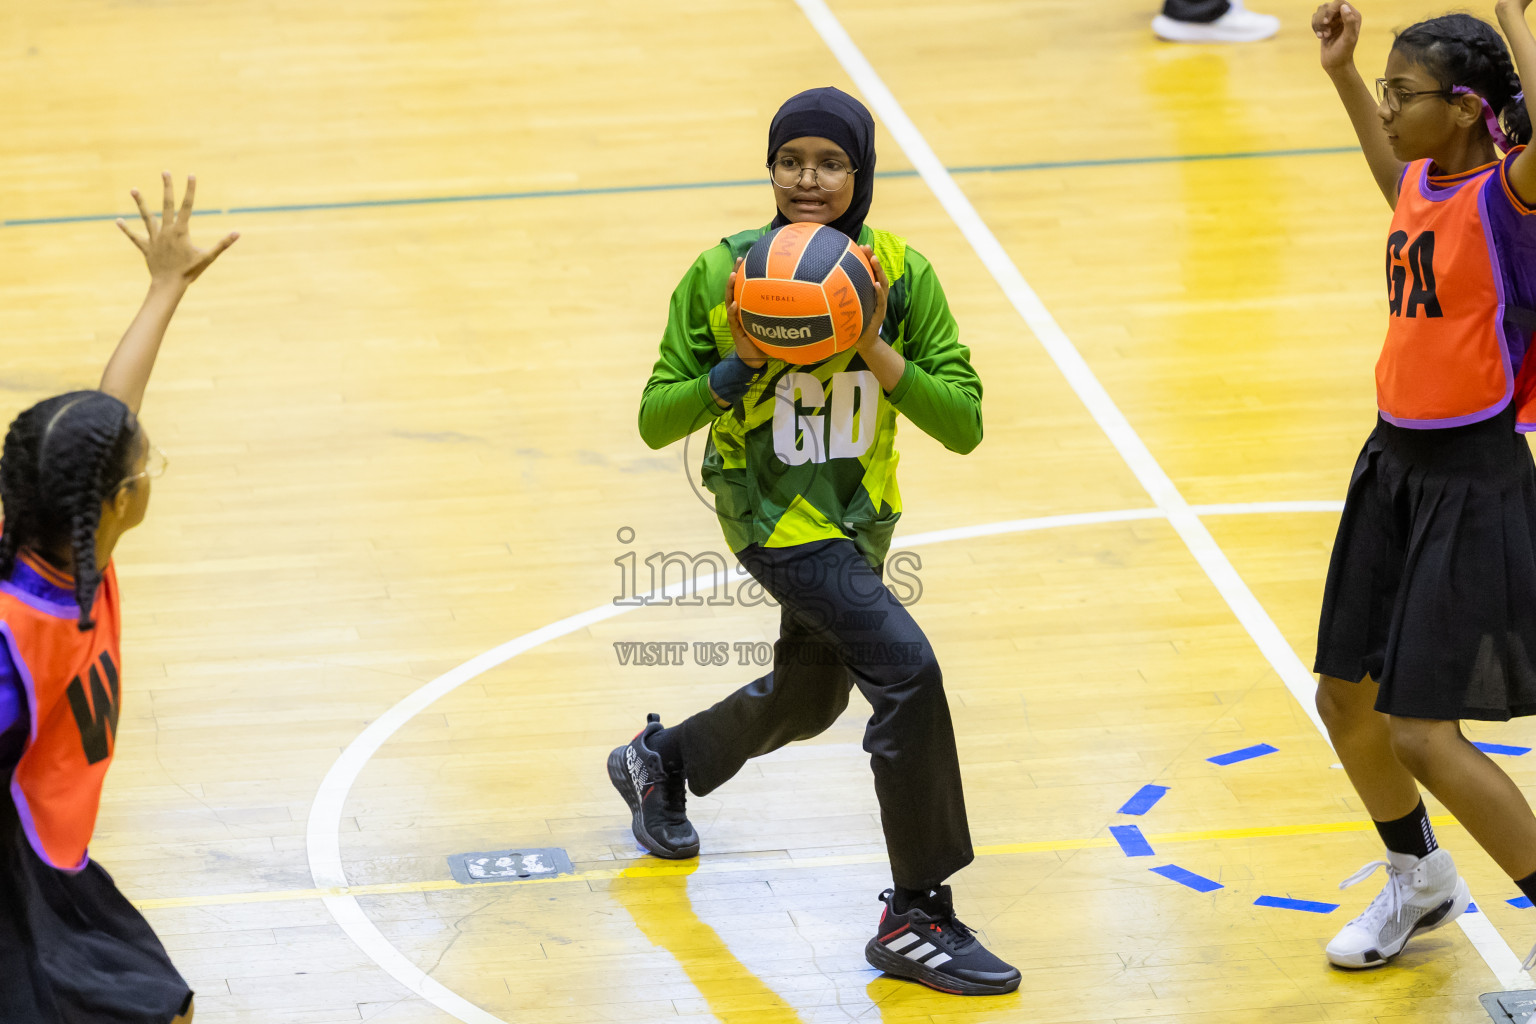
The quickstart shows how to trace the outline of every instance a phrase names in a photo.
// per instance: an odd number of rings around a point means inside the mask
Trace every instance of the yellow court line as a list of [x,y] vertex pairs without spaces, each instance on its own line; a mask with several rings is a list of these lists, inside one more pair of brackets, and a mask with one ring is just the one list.
[[[344,896],[377,896],[533,885],[580,884],[621,878],[669,877],[697,872],[701,874],[878,863],[885,861],[883,853],[816,857],[748,857],[725,860],[635,862],[623,867],[593,869],[549,878],[534,878],[464,884],[452,879],[373,884],[356,886],[221,894],[207,894],[134,900],[134,907],[144,910],[299,901]],[[1145,836],[1150,844],[1166,844],[1372,832],[1375,828],[1369,820],[1164,833]],[[1116,847],[1118,842],[1106,835],[1080,839],[1052,840],[976,847],[975,854],[984,857]],[[1438,816],[1430,819],[1437,829],[1457,825],[1454,817]]]

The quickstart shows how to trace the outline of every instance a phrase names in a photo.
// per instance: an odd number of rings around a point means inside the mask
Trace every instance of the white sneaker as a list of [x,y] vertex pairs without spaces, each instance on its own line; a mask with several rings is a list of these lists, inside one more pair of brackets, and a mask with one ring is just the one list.
[[1153,31],[1161,39],[1172,42],[1191,43],[1227,43],[1260,41],[1274,36],[1280,28],[1279,18],[1246,10],[1242,0],[1231,0],[1231,7],[1222,17],[1207,23],[1179,21],[1160,14],[1152,22]]
[[1469,887],[1459,876],[1448,851],[1440,848],[1424,858],[1389,852],[1388,860],[1372,862],[1339,885],[1342,890],[1371,876],[1379,866],[1387,868],[1387,884],[1363,913],[1344,927],[1326,947],[1327,957],[1334,965],[1347,968],[1363,968],[1381,965],[1398,955],[1412,936],[1449,924],[1462,914],[1470,903]]

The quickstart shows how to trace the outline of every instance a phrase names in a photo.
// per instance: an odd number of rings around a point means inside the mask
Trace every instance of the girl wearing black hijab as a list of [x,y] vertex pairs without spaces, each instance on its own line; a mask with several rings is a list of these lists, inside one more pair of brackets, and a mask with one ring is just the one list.
[[[981,386],[932,266],[900,237],[866,225],[875,180],[874,121],[861,103],[833,87],[803,91],[783,104],[770,125],[767,160],[776,213],[771,224],[727,237],[697,258],[674,293],[657,363],[644,389],[639,416],[640,435],[656,450],[709,425],[702,472],[728,543],[742,565],[782,608],[772,671],[670,729],[653,713],[641,733],[609,756],[610,777],[631,808],[635,838],[651,853],[666,858],[696,857],[700,841],[685,812],[685,786],[703,797],[734,776],[749,759],[825,731],[845,709],[855,685],[873,707],[863,743],[870,756],[895,887],[880,895],[885,910],[865,956],[881,970],[957,994],[996,994],[1016,990],[1021,974],[988,951],[955,916],[946,879],[973,859],[952,722],[935,653],[917,623],[881,580],[885,557],[901,510],[894,445],[898,412],[953,451],[966,455],[982,440]],[[774,227],[794,222],[829,224],[861,244],[875,269],[877,299],[870,325],[854,347],[813,365],[791,365],[765,356],[744,333],[732,295],[736,270],[752,244]]]

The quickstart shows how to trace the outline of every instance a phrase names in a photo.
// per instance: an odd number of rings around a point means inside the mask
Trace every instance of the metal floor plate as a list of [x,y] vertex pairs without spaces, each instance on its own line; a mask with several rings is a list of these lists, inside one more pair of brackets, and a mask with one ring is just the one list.
[[559,847],[460,854],[447,858],[453,877],[459,882],[467,884],[547,877],[574,873],[574,867],[565,851]]
[[1495,1024],[1530,1024],[1536,1015],[1536,990],[1520,990],[1485,994],[1479,998]]

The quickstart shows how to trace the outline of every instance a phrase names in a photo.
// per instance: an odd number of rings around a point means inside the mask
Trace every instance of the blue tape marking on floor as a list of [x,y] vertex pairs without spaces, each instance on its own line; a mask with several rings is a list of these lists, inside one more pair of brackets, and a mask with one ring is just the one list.
[[1532,747],[1516,746],[1473,741],[1473,746],[1486,753],[1513,756],[1521,756],[1531,752]]
[[1253,746],[1210,757],[1205,759],[1214,764],[1224,766],[1278,752],[1277,748],[1266,743]]
[[1150,868],[1151,871],[1180,884],[1203,893],[1214,891],[1225,887],[1220,883],[1177,866],[1171,864]]
[[1465,913],[1481,913],[1475,902],[1468,903]]
[[1511,899],[1507,901],[1510,905],[1518,909],[1529,909],[1533,906],[1532,901],[1527,897],[1523,896],[1517,898]]
[[1320,914],[1328,914],[1337,909],[1339,905],[1327,903],[1266,896],[1260,896],[1253,905],[1258,906],[1301,911]]
[[1137,826],[1133,825],[1110,826],[1110,831],[1128,857],[1153,856],[1154,851],[1142,834]]
[[1169,791],[1169,787],[1153,785],[1145,785],[1134,796],[1121,807],[1118,813],[1125,815],[1144,815]]
[[[763,185],[765,178],[488,193],[235,207],[221,210],[207,209],[198,211],[203,215],[281,213],[503,201],[546,198],[561,198],[743,187]],[[1349,146],[1093,159],[1010,164],[962,166],[950,169],[952,174],[993,174],[1072,169],[1351,154],[1359,152],[1358,146]],[[136,223],[136,211],[118,213],[8,219],[0,222],[0,227],[20,227],[110,221],[122,218]],[[876,178],[910,178],[918,176],[913,169],[876,172]]]

